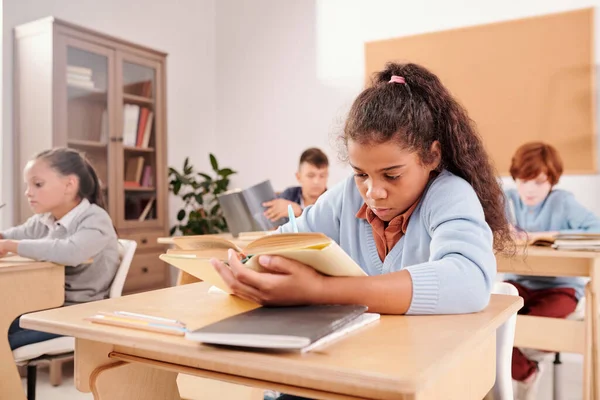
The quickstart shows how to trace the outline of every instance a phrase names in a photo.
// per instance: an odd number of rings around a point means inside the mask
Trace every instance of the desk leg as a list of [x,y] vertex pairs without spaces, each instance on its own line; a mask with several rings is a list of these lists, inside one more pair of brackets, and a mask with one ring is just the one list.
[[95,400],[181,400],[177,386],[177,373],[136,363],[119,362],[114,364],[104,366],[97,369],[93,372],[90,378],[90,383],[92,391]]
[[592,308],[590,308],[592,324],[591,328],[592,333],[591,354],[592,364],[591,368],[592,374],[592,389],[591,387],[592,398],[596,400],[600,399],[600,345],[599,341],[600,329],[600,307],[599,303],[600,297],[600,259],[595,258],[593,268],[590,275],[591,276],[590,283]]
[[8,328],[15,318],[22,314],[43,309],[61,306],[64,301],[64,267],[57,266],[42,268],[25,268],[8,272],[3,272],[0,276],[0,326],[0,399],[25,400],[25,395],[14,359],[8,341]]
[[110,344],[80,339],[76,339],[75,350],[75,383],[78,390],[84,392],[93,392],[95,400],[180,400],[176,381],[178,372],[168,371],[164,369],[150,367],[142,364],[125,362],[108,357],[115,348]]
[[586,304],[584,321],[585,325],[585,341],[583,367],[583,400],[593,400],[593,386],[592,382],[593,370],[593,311],[593,295],[590,283],[587,283],[585,292]]

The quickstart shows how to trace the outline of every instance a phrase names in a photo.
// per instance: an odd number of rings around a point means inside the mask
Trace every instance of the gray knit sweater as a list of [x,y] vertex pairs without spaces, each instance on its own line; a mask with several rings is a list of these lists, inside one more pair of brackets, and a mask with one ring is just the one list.
[[[50,214],[37,214],[28,219],[24,224],[9,229],[1,233],[5,239],[18,240],[18,254],[25,257],[65,265],[65,305],[80,303],[104,299],[108,297],[109,290],[119,265],[118,244],[116,233],[109,215],[103,208],[84,200],[57,222]],[[83,263],[90,258],[94,261],[90,264]]]

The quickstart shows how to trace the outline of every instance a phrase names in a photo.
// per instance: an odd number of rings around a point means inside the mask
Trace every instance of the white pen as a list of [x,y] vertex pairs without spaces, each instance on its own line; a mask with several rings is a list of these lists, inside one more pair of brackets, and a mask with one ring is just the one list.
[[114,314],[123,316],[127,316],[137,318],[154,321],[161,322],[163,322],[175,324],[185,325],[183,322],[176,320],[159,317],[129,312],[123,311],[115,311]]

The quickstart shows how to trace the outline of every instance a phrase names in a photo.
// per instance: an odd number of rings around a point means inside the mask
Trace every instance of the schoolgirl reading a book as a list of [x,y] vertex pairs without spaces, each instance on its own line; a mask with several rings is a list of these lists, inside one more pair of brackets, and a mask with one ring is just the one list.
[[[244,267],[234,252],[230,252],[229,266],[215,259],[211,262],[236,295],[262,304],[277,305],[308,304],[366,304],[371,312],[393,314],[443,314],[476,312],[487,307],[496,271],[495,251],[503,251],[512,241],[504,210],[502,191],[481,140],[466,112],[434,74],[418,64],[391,64],[374,76],[373,85],[364,90],[352,104],[341,139],[345,153],[355,173],[322,195],[315,205],[307,208],[297,222],[300,231],[322,232],[337,242],[370,275],[363,277],[331,277],[322,275],[306,265],[277,256],[260,256],[259,262],[266,271],[258,272]],[[291,232],[291,224],[280,227],[282,232]]]
[[[534,142],[525,144],[518,148],[512,159],[510,172],[516,184],[516,189],[506,190],[506,211],[514,227],[515,234],[522,239],[532,239],[559,234],[589,232],[600,232],[600,219],[580,204],[570,192],[554,188],[563,173],[563,165],[559,154],[555,148],[542,142]],[[544,277],[507,275],[506,279],[517,287],[526,304],[518,313],[537,316],[565,318],[575,310],[579,299],[583,296],[585,282],[583,278],[573,277]],[[522,398],[535,398],[535,389],[540,376],[538,363],[527,358],[517,347],[513,351],[512,366],[513,378],[521,383],[518,388]]]

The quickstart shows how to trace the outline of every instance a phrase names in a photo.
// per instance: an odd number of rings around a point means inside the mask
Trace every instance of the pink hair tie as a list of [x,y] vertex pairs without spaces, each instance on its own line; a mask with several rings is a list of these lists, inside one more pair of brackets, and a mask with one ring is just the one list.
[[405,84],[406,82],[404,78],[400,76],[392,75],[388,83],[394,83]]

